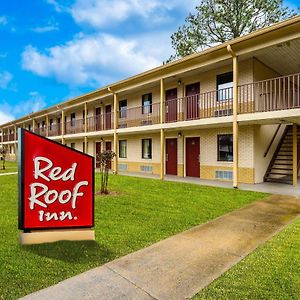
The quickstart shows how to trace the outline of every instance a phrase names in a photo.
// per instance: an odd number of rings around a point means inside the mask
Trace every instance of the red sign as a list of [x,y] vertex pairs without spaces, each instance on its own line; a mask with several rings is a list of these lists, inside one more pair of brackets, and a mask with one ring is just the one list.
[[19,229],[27,230],[36,229],[81,228],[89,228],[94,226],[94,158],[90,156],[35,134],[24,129],[20,129],[19,134]]

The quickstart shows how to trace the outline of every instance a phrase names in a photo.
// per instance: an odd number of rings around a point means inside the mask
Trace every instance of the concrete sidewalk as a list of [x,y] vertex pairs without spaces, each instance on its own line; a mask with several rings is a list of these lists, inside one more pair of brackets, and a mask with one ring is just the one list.
[[[298,178],[298,186],[294,187],[288,184],[276,183],[266,182],[254,184],[239,184],[239,189],[243,190],[273,194],[294,196],[299,197],[300,195],[300,178]],[[210,180],[201,179],[196,177],[182,177],[171,175],[165,175],[165,181],[169,181],[195,184],[203,186],[208,186],[226,188],[233,189],[232,182],[233,181]],[[142,173],[138,172],[119,172],[119,175],[134,177],[154,179],[160,180],[160,177],[158,175]]]
[[12,172],[8,173],[1,173],[0,176],[5,176],[18,174],[18,172]]
[[64,281],[58,284],[27,296],[22,299],[68,299],[72,300],[79,299],[181,299],[190,298],[250,253],[257,247],[269,239],[300,214],[300,198],[274,195],[263,201],[256,202],[204,224],[198,226],[148,247]]

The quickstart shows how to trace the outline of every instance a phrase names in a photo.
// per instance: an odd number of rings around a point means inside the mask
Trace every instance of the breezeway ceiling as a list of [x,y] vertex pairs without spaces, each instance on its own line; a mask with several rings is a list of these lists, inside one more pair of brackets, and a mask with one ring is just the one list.
[[288,75],[298,73],[300,73],[300,39],[296,39],[285,43],[276,45],[256,52],[253,56],[260,60],[262,62],[270,67],[282,75]]

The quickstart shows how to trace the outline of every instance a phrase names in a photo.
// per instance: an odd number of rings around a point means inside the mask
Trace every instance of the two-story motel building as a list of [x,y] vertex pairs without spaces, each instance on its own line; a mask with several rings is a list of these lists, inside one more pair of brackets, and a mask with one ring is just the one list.
[[151,173],[159,176],[163,179],[165,175],[188,176],[214,180],[232,180],[234,188],[240,183],[257,183],[268,181],[291,183],[296,187],[299,170],[299,165],[300,108],[300,17],[298,16],[266,28],[148,71],[19,119],[0,126],[0,142],[6,145],[11,159],[17,159],[17,129],[22,127],[94,156],[103,149],[112,149],[118,154],[112,165],[113,171]]

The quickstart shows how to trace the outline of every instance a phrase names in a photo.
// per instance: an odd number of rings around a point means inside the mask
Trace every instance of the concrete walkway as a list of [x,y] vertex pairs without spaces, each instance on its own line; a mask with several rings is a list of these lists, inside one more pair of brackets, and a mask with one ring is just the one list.
[[58,284],[22,298],[27,300],[40,299],[72,300],[81,299],[103,299],[107,300],[116,299],[183,299],[191,297],[249,254],[257,247],[269,239],[300,214],[300,198],[285,196],[276,196],[272,195],[264,201],[256,202],[204,224],[198,226],[148,247],[64,281]]
[[18,172],[11,172],[7,173],[1,173],[0,176],[5,176],[18,174]]
[[[259,192],[275,194],[281,195],[300,196],[300,177],[298,180],[298,187],[295,188],[291,185],[279,183],[273,183],[267,182],[255,184],[240,184],[239,189],[243,190]],[[170,181],[187,183],[191,183],[206,186],[210,186],[217,187],[228,188],[232,189],[232,182],[230,181],[206,180],[198,178],[192,177],[181,177],[169,175],[165,176],[165,181]],[[159,175],[137,173],[119,172],[120,175],[136,177],[156,179],[159,179]]]

